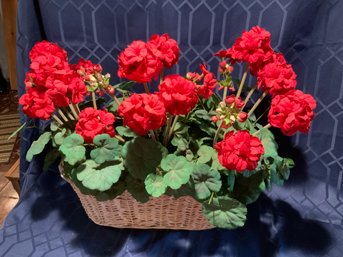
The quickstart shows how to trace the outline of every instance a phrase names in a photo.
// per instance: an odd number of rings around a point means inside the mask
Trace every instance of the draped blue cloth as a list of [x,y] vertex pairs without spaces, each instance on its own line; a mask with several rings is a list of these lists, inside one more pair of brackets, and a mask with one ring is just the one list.
[[[119,82],[116,75],[118,54],[130,41],[138,39],[146,40],[153,34],[167,32],[180,43],[182,53],[179,64],[171,71],[183,74],[189,70],[196,70],[201,62],[206,62],[214,72],[219,61],[212,54],[218,50],[231,46],[236,37],[253,26],[260,25],[272,32],[272,46],[285,54],[287,61],[292,64],[297,74],[298,88],[314,95],[317,101],[316,118],[308,135],[298,134],[291,139],[279,135],[280,151],[284,156],[293,157],[297,166],[292,170],[290,179],[283,188],[274,186],[271,192],[262,195],[257,202],[249,206],[248,221],[245,227],[231,231],[219,229],[199,231],[142,230],[109,228],[95,225],[86,215],[75,193],[59,176],[56,164],[47,172],[42,172],[42,156],[36,157],[30,164],[25,161],[25,153],[32,142],[44,128],[45,123],[36,121],[22,131],[21,152],[21,176],[22,192],[19,202],[6,219],[0,232],[0,256],[13,257],[24,257],[136,256],[293,256],[342,256],[343,248],[342,214],[343,116],[343,29],[343,1],[334,0],[220,0],[66,0],[19,0],[18,6],[17,45],[17,67],[20,95],[24,93],[24,77],[29,67],[28,53],[35,43],[44,39],[55,42],[66,49],[71,62],[75,62],[81,57],[103,64],[105,72],[112,73],[112,83]],[[235,76],[242,75],[242,66],[235,69]],[[26,117],[22,115],[22,122],[26,122]]]

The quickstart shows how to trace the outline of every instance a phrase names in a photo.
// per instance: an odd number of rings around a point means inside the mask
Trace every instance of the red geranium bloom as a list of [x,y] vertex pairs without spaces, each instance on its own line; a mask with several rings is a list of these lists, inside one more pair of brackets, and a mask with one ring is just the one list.
[[76,133],[80,134],[84,139],[86,143],[92,143],[95,136],[99,134],[108,134],[112,137],[115,136],[115,133],[113,125],[115,121],[115,116],[111,113],[110,113],[105,110],[96,110],[91,107],[89,107],[82,110],[79,115],[79,119],[76,125],[75,129]]
[[284,94],[291,90],[294,90],[296,86],[296,75],[293,70],[291,65],[287,64],[282,54],[278,53],[273,55],[271,61],[266,64],[263,68],[258,71],[257,82],[258,80],[258,88],[262,88],[264,92],[267,91],[273,96],[280,94]]
[[46,87],[49,89],[45,92],[54,103],[56,107],[64,107],[68,106],[70,101],[68,97],[68,86],[65,82],[55,78],[51,75],[46,81]]
[[221,164],[226,168],[230,170],[236,170],[237,172],[241,172],[245,170],[249,170],[251,171],[255,170],[262,154],[264,153],[264,149],[262,144],[260,140],[255,136],[250,135],[248,131],[238,131],[235,133],[233,131],[226,133],[224,140],[216,144],[215,147],[218,153],[218,159]]
[[203,77],[203,85],[196,85],[197,91],[197,93],[201,96],[206,99],[210,98],[213,94],[213,91],[217,84],[217,82],[215,78],[215,75],[207,70],[206,65],[201,64],[200,67]]
[[77,104],[83,101],[85,96],[87,92],[87,89],[85,84],[81,77],[77,76],[73,76],[70,80],[68,84],[68,91],[71,92],[71,101],[73,104]]
[[142,41],[134,41],[122,52],[121,52],[118,58],[118,63],[119,67],[118,74],[119,77],[124,78],[141,83],[150,82],[154,78],[162,71],[163,65],[159,58],[152,53],[151,49],[147,47],[146,43]]
[[274,127],[280,128],[285,135],[290,136],[294,134],[298,131],[305,133],[307,133],[310,127],[310,124],[314,117],[314,110],[316,106],[316,102],[314,98],[309,94],[305,94],[299,90],[293,90],[284,95],[279,95],[275,96],[272,100],[271,107],[268,116],[269,123]]
[[22,104],[23,110],[23,111],[28,117],[33,118],[37,118],[45,120],[48,120],[51,116],[55,109],[54,105],[50,98],[44,93],[42,93],[33,89],[30,90],[25,94],[20,97],[19,102],[21,106]]
[[159,86],[159,90],[158,95],[164,104],[166,109],[170,114],[175,115],[186,114],[192,110],[198,102],[198,98],[196,92],[196,87],[194,83],[178,75],[167,75],[164,80]]
[[35,44],[31,51],[29,55],[31,62],[30,68],[36,73],[52,73],[58,71],[58,70],[69,69],[66,50],[64,50],[56,44],[45,41],[42,41],[36,44]]
[[170,38],[168,34],[166,33],[162,35],[161,36],[156,34],[151,37],[148,43],[148,46],[154,46],[152,50],[156,56],[160,58],[160,59],[163,63],[165,67],[169,68],[171,67],[178,62],[180,51],[179,47],[177,43],[174,39]]
[[124,100],[118,108],[118,112],[121,117],[123,117],[123,124],[129,127],[138,134],[143,136],[147,134],[150,130],[158,129],[164,125],[166,121],[166,112],[165,108],[163,104],[160,100],[157,95],[151,94],[134,94]]
[[270,32],[258,26],[254,26],[250,31],[244,31],[241,37],[237,39],[232,47],[227,50],[227,55],[235,62],[239,62],[241,61],[248,62],[253,73],[257,71],[263,64],[263,63],[269,59],[273,52],[273,51],[270,45]]

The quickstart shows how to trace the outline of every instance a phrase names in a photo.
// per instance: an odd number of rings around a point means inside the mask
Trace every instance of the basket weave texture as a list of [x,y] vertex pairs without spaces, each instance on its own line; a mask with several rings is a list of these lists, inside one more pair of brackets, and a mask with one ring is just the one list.
[[121,228],[155,229],[194,230],[202,230],[214,228],[203,215],[201,211],[201,204],[189,196],[183,196],[176,199],[173,197],[164,195],[160,197],[152,199],[145,203],[141,203],[132,197],[130,193],[126,191],[114,199],[105,201],[97,201],[94,196],[82,194],[76,185],[71,181],[66,179],[70,184],[78,196],[89,218],[95,223],[100,225]]

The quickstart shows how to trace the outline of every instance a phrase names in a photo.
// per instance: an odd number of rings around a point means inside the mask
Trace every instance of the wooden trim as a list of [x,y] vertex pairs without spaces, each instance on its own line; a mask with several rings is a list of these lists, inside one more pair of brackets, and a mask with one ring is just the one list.
[[3,20],[3,26],[5,42],[7,59],[8,59],[9,72],[10,84],[12,90],[17,90],[16,64],[16,24],[17,4],[17,0],[1,0]]
[[13,187],[20,196],[20,183],[19,176],[20,162],[20,158],[18,158],[18,159],[10,168],[6,173],[5,176],[11,183]]

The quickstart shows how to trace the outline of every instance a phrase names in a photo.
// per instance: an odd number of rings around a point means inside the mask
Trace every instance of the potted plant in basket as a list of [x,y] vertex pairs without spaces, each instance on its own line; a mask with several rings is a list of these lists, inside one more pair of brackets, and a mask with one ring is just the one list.
[[[68,63],[66,52],[56,44],[44,41],[36,44],[30,52],[31,65],[25,81],[27,91],[20,99],[23,110],[29,117],[53,121],[33,144],[25,156],[29,162],[50,143],[53,149],[46,156],[46,167],[58,158],[61,158],[60,170],[62,175],[76,191],[88,215],[98,224],[119,227],[189,229],[204,229],[213,227],[234,228],[243,226],[246,219],[247,205],[255,201],[265,189],[270,189],[272,184],[282,185],[289,175],[289,170],[293,165],[293,160],[278,155],[276,142],[270,128],[278,128],[289,137],[298,131],[307,133],[314,115],[316,103],[312,96],[296,89],[296,75],[281,53],[274,52],[270,45],[270,33],[259,27],[253,27],[250,31],[244,32],[235,42],[231,48],[216,53],[220,60],[217,76],[208,70],[205,64],[200,64],[200,72],[188,72],[185,77],[179,74],[163,75],[164,71],[177,63],[180,51],[177,42],[165,34],[152,36],[148,42],[138,40],[131,43],[118,57],[118,76],[128,80],[112,87],[109,74],[103,75],[101,66],[83,59],[73,65]],[[264,98],[270,99],[267,124],[261,124],[254,112]],[[241,80],[237,81],[231,78],[235,63],[243,63],[245,68]],[[256,78],[256,86],[250,87],[245,83],[249,73]],[[152,92],[152,80],[159,80],[157,91]],[[144,87],[145,93],[135,93],[132,87]],[[258,96],[252,101],[254,92]]]

